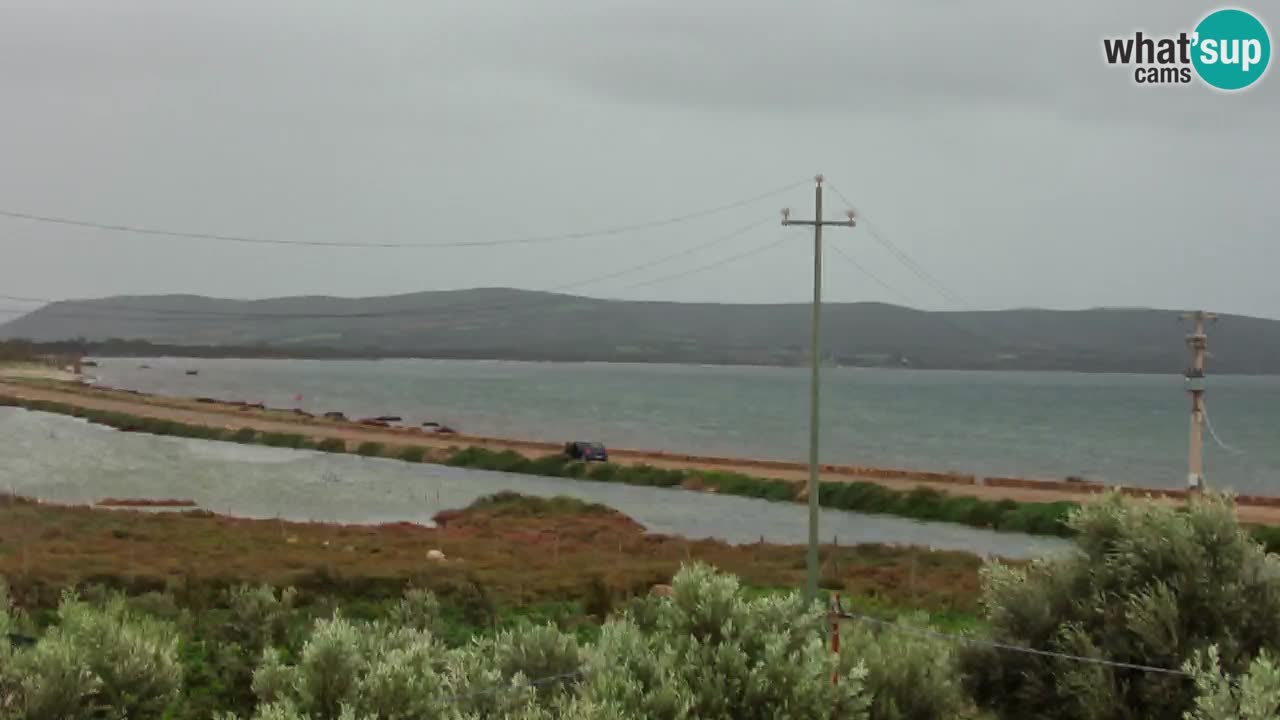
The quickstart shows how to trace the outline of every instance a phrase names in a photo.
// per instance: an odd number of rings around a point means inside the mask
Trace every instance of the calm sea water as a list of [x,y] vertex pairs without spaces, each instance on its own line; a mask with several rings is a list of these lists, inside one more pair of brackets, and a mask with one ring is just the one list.
[[[472,433],[550,440],[590,439],[621,447],[797,460],[808,457],[807,370],[784,368],[406,360],[382,361],[289,361],[267,360],[103,359],[95,374],[106,384],[158,393],[265,402],[274,407],[300,407],[313,412],[340,410],[351,416],[400,415],[408,422],[441,421]],[[1043,478],[1079,477],[1154,487],[1185,486],[1189,402],[1180,376],[1103,374],[964,372],[837,368],[824,371],[822,390],[822,458],[828,462]],[[1206,473],[1211,485],[1251,492],[1280,494],[1280,377],[1210,377],[1206,406],[1219,437],[1237,452],[1225,451],[1206,436]]]
[[[428,524],[438,510],[463,507],[478,497],[507,489],[538,496],[566,495],[611,506],[641,522],[650,531],[696,538],[713,537],[736,543],[766,541],[795,544],[807,541],[807,509],[801,505],[669,490],[467,470],[391,460],[123,433],[73,418],[0,407],[0,489],[53,501],[87,503],[110,496],[190,499],[207,509],[248,517],[363,523],[406,521]],[[1065,541],[837,511],[824,511],[821,517],[822,537],[843,543],[880,542],[917,545],[1020,558],[1069,548]]]

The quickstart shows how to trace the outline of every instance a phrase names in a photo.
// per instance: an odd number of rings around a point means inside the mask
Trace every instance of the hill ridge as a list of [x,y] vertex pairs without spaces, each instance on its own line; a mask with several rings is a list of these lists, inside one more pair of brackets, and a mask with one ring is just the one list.
[[[807,303],[735,304],[621,300],[502,288],[476,288],[367,297],[303,296],[243,300],[187,295],[126,295],[52,303],[0,326],[0,337],[49,342],[78,338],[99,342],[114,338],[185,347],[260,347],[299,356],[368,355],[539,360],[795,365],[808,362],[810,309]],[[880,302],[826,303],[824,306],[823,359],[839,365],[963,369],[1062,370],[1161,373],[1182,373],[1186,359],[1185,332],[1180,310],[1133,308],[974,310],[927,311]],[[1280,374],[1280,320],[1222,314],[1211,332],[1211,373]]]

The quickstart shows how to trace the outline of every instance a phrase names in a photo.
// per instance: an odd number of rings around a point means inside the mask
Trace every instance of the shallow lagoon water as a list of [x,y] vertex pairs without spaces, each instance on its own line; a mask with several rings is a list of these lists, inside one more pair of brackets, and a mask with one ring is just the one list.
[[[397,415],[410,422],[441,421],[475,434],[548,440],[600,440],[608,446],[800,461],[808,458],[808,372],[801,368],[430,360],[316,361],[107,358],[93,372],[109,385],[155,393],[250,401],[317,412],[340,410],[351,416]],[[1063,372],[982,372],[833,368],[823,371],[823,462],[1038,478],[1076,476],[1118,484],[1179,488],[1185,486],[1188,404],[1181,375],[1082,374]],[[1280,377],[1213,376],[1206,400],[1214,427],[1232,453],[1206,437],[1206,476],[1215,487],[1259,494],[1280,494],[1280,449],[1274,430],[1280,423]]]
[[[807,510],[804,505],[673,490],[520,475],[354,456],[125,433],[70,417],[0,407],[0,489],[55,502],[90,503],[109,496],[190,499],[207,510],[247,517],[367,524],[404,521],[429,524],[437,511],[463,507],[479,497],[507,489],[543,497],[565,495],[610,506],[639,521],[651,532],[745,543],[763,540],[796,545],[807,541]],[[821,517],[822,540],[848,544],[873,542],[923,546],[1018,558],[1068,549],[1068,541],[969,528],[945,523],[924,523],[895,517],[826,510]]]

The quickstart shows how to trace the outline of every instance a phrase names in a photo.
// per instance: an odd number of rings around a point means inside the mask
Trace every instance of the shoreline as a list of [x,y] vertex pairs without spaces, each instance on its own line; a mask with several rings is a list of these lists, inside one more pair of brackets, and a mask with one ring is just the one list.
[[[349,420],[341,421],[279,409],[262,408],[242,403],[146,394],[142,392],[69,383],[60,379],[0,377],[0,393],[25,401],[60,403],[88,410],[127,413],[134,416],[233,431],[249,428],[266,433],[298,433],[315,442],[338,441],[348,446],[375,443],[399,449],[421,448],[425,451],[453,452],[470,447],[496,452],[510,451],[530,460],[561,452],[563,445],[541,441],[471,435],[460,433],[443,435],[415,428],[370,426]],[[869,483],[903,493],[924,488],[950,495],[993,502],[1046,503],[1084,503],[1109,490],[1173,505],[1187,501],[1188,491],[1107,485],[1085,481],[1041,480],[1007,477],[981,478],[968,474],[828,464],[822,466],[823,482]],[[610,463],[622,466],[646,466],[671,470],[722,472],[758,475],[765,471],[770,478],[798,485],[798,499],[804,499],[808,467],[800,462],[695,455],[640,449],[610,449]],[[1280,497],[1244,495],[1237,497],[1237,511],[1242,522],[1265,525],[1280,525]]]

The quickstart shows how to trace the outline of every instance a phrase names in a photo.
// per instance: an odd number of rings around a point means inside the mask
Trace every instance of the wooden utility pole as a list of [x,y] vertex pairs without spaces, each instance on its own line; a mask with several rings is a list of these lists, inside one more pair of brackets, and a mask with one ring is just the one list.
[[853,211],[847,211],[847,219],[843,221],[827,221],[823,219],[823,175],[815,176],[815,209],[814,220],[791,220],[789,210],[783,210],[782,225],[811,225],[814,229],[814,266],[811,344],[810,427],[809,458],[809,475],[807,488],[809,512],[806,599],[811,603],[817,596],[819,516],[819,402],[821,291],[822,267],[822,228],[827,225],[853,227],[855,223]]
[[1202,441],[1204,419],[1205,359],[1207,347],[1206,321],[1216,320],[1216,315],[1201,310],[1183,314],[1183,319],[1194,321],[1194,331],[1187,335],[1186,341],[1191,353],[1191,362],[1186,371],[1187,388],[1191,397],[1190,432],[1188,455],[1188,488],[1193,492],[1201,492],[1204,488]]

